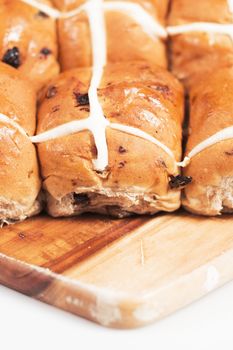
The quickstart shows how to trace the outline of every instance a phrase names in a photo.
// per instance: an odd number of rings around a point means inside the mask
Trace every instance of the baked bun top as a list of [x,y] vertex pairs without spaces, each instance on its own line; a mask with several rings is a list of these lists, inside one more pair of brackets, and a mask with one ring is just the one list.
[[[56,60],[57,56],[56,22],[55,20],[36,8],[18,0],[4,1],[6,0],[0,0],[0,57],[2,61],[23,72],[26,78],[29,78],[37,90],[38,90],[53,77],[59,73],[59,66]],[[50,2],[46,0],[41,0],[38,2],[51,6]]]
[[[205,75],[194,84],[191,90],[190,101],[191,112],[189,130],[189,136],[186,151],[186,156],[190,156],[190,152],[193,152],[190,163],[184,170],[184,175],[193,177],[192,183],[185,188],[183,203],[190,211],[204,215],[219,215],[224,208],[232,208],[232,189],[233,167],[233,141],[232,137],[224,140],[225,130],[233,125],[233,101],[231,97],[233,86],[233,68],[226,68],[212,73],[212,75]],[[208,143],[211,137],[213,144]],[[233,131],[231,129],[231,136]],[[195,154],[198,150],[200,152]]]
[[30,82],[25,79],[23,74],[6,64],[0,62],[0,104],[1,108],[0,112],[19,124],[26,132],[29,135],[33,135],[35,131],[36,123],[36,93]]
[[[168,178],[170,174],[177,175],[177,170],[174,159],[156,145],[140,137],[107,127],[108,167],[103,173],[94,170],[92,161],[96,158],[97,152],[92,134],[88,131],[83,131],[67,136],[61,137],[39,144],[39,152],[41,160],[43,177],[46,178],[46,185],[52,195],[57,198],[75,190],[75,186],[118,188],[128,190],[138,187],[144,192],[153,192],[165,195],[168,190]],[[98,90],[98,95],[104,114],[108,121],[137,128],[152,136],[169,147],[178,162],[181,156],[181,128],[183,117],[183,90],[181,84],[168,72],[158,67],[153,67],[143,63],[120,64],[106,65],[101,83]],[[38,120],[38,134],[74,120],[85,120],[89,115],[89,103],[87,94],[92,72],[89,68],[66,71],[55,79],[46,91],[39,109]],[[57,186],[54,185],[54,178],[57,178]]]
[[198,22],[205,22],[228,23],[233,23],[233,11],[231,12],[228,0],[197,0],[191,4],[191,2],[187,0],[174,0],[171,2],[170,23],[172,25],[177,25],[185,23]]
[[23,219],[27,216],[37,212],[40,208],[39,204],[35,202],[40,189],[40,184],[38,164],[35,147],[31,142],[27,134],[33,136],[36,124],[36,94],[30,83],[24,78],[22,74],[6,64],[0,63],[0,104],[1,108],[0,115],[0,139],[1,137],[0,150],[1,154],[0,161],[0,200],[1,204],[0,219],[8,218],[15,219]]
[[230,1],[224,0],[197,0],[192,6],[189,1],[183,0],[174,0],[171,4],[171,9],[169,19],[169,24],[168,31],[171,36],[172,57],[171,61],[172,71],[184,83],[188,90],[195,82],[195,77],[200,77],[207,72],[210,74],[217,69],[233,66],[232,26],[233,24],[233,9],[230,5]]
[[191,151],[195,146],[220,130],[230,126],[232,126],[233,116],[232,112],[233,104],[231,96],[233,87],[233,67],[217,70],[210,75],[205,75],[201,78],[196,78],[190,92],[190,103],[191,107],[190,124],[190,134],[187,146],[186,153]]
[[[165,28],[165,18],[168,7],[168,1],[144,1],[140,0],[132,1],[116,1],[103,1],[103,7],[99,4],[103,11],[105,25],[95,23],[96,27],[106,33],[107,62],[111,63],[127,61],[139,61],[144,60],[153,64],[155,63],[163,67],[167,67],[167,59],[165,43],[167,36]],[[92,27],[91,22],[98,19],[98,15],[94,20],[90,20],[90,13],[92,9],[84,8],[80,7],[81,10],[74,16],[66,18],[60,18],[58,22],[58,34],[60,50],[60,62],[62,71],[74,68],[91,66],[93,64],[92,59],[93,46],[92,37]],[[61,6],[64,11],[68,11],[76,8],[83,3],[78,1],[76,2],[67,2]],[[83,5],[89,5],[86,1]]]
[[[152,14],[156,14],[159,20],[163,22],[167,13],[168,6],[169,0],[124,0],[124,2],[129,2],[138,4],[142,6],[150,12],[150,14],[152,10]],[[52,0],[52,3],[59,9],[63,11],[69,11],[75,9],[80,6],[84,4],[85,4],[86,0]],[[111,2],[116,2],[119,0],[111,0]]]

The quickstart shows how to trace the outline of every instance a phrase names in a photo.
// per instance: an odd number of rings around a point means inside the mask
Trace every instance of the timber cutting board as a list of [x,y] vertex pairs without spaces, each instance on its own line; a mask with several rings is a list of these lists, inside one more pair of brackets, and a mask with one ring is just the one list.
[[179,212],[171,215],[161,214],[153,218],[143,217],[115,220],[98,216],[86,216],[68,219],[52,219],[45,216],[37,217],[18,224],[5,227],[0,231],[0,282],[6,286],[53,305],[107,326],[123,328],[141,326],[156,320],[186,305],[233,278],[233,219],[230,215],[219,218],[201,218]]

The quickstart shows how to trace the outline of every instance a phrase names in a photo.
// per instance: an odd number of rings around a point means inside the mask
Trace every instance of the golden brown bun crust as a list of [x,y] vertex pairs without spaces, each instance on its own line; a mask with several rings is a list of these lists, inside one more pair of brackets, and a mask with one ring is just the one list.
[[[20,63],[18,68],[25,76],[31,80],[37,90],[38,90],[52,78],[58,74],[59,70],[58,64],[56,60],[57,54],[56,24],[55,20],[45,15],[34,8],[18,0],[9,0],[11,1],[0,0],[0,56],[1,60],[6,60],[7,51],[15,47],[18,49]],[[40,0],[41,3],[50,4],[50,2],[46,0]],[[15,60],[14,65],[18,65],[17,59]]]
[[197,21],[204,22],[230,23],[232,23],[233,19],[233,14],[229,10],[228,4],[227,0],[197,0],[191,4],[190,1],[184,0],[173,0],[171,4],[170,17],[170,21],[172,25],[182,24],[189,22],[189,23]]
[[[193,33],[190,32],[172,37],[171,41],[172,61],[172,70],[175,75],[184,82],[187,87],[191,86],[197,75],[200,76],[205,73],[209,73],[218,68],[230,67],[233,66],[233,49],[231,37],[221,34]],[[190,1],[184,0],[175,0],[172,1],[169,24],[173,26],[196,22],[207,22],[227,24],[233,24],[233,15],[230,11],[226,0],[198,0],[190,6]]]
[[35,117],[36,111],[36,103],[35,105],[36,94],[34,89],[29,82],[22,77],[22,73],[14,69],[8,65],[0,62],[0,72],[1,76],[0,83],[0,104],[1,108],[0,113],[4,114],[8,116],[15,121],[20,124],[29,135],[33,135],[35,131],[36,123]]
[[[20,220],[39,211],[40,206],[36,199],[40,189],[40,184],[37,159],[35,148],[27,137],[21,134],[18,130],[6,123],[0,121],[0,136],[1,140],[0,147],[0,221]],[[31,86],[28,81],[24,80],[21,74],[7,65],[0,63],[0,97],[1,113],[3,113],[22,126],[29,135],[34,134],[35,124],[35,115],[36,95],[34,90]]]
[[[127,1],[138,3],[146,7],[151,7],[151,5],[156,8],[156,14],[160,21],[163,23],[168,11],[168,8],[169,0],[135,0],[124,0]],[[72,10],[82,5],[87,1],[85,0],[52,0],[53,5],[59,9],[59,10],[66,11]],[[112,1],[116,1],[118,0],[114,0]]]
[[[193,182],[186,187],[183,203],[189,210],[200,214],[213,215],[220,214],[222,210],[228,211],[233,209],[233,184],[230,184],[233,173],[233,144],[232,140],[228,140],[219,143],[208,148],[192,158],[190,165],[185,170],[184,175],[193,177]],[[190,126],[190,134],[187,145],[186,154],[195,146],[209,137],[222,129],[233,125],[233,101],[231,97],[233,86],[233,68],[229,69],[224,69],[215,73],[211,76],[205,76],[201,82],[199,81],[193,87],[191,91],[190,102],[191,107]]]
[[[163,67],[167,67],[166,48],[164,42],[158,38],[153,39],[149,37],[135,21],[126,14],[114,11],[108,11],[105,13],[107,33],[107,41],[108,63],[118,62],[144,60],[153,64],[157,64]],[[89,23],[85,11],[76,16],[65,20],[59,20],[58,28],[60,51],[60,60],[62,71],[74,68],[91,66],[92,62],[91,51],[92,53],[91,43]],[[141,4],[156,20],[157,17],[162,24],[164,22],[168,5],[168,0],[147,1],[137,0],[133,3]],[[67,6],[62,7],[68,10],[77,6]],[[75,2],[80,4],[80,1]]]
[[63,11],[67,11],[72,10],[80,6],[86,2],[86,0],[52,0],[53,5],[59,9],[59,10]]
[[[168,176],[174,173],[174,161],[162,150],[148,141],[111,129],[107,129],[107,140],[109,152],[109,170],[106,177],[100,175],[93,170],[92,159],[96,157],[96,151],[92,135],[87,131],[43,143],[38,145],[44,187],[52,196],[58,200],[71,193],[75,192],[79,193],[83,187],[90,191],[97,192],[107,189],[114,192],[130,193],[153,194],[159,197],[171,195],[176,192],[177,196],[174,206],[175,210],[179,205],[179,191],[169,191]],[[181,153],[181,126],[183,118],[183,90],[179,82],[168,72],[160,68],[143,63],[122,64],[108,65],[105,69],[103,78],[98,93],[105,116],[111,121],[136,127],[152,135],[168,146],[174,152],[176,159],[180,159]],[[77,102],[77,96],[87,93],[92,71],[87,68],[65,72],[58,77],[49,88],[39,109],[38,120],[38,133],[72,120],[87,118],[89,114],[89,106],[79,106]]]

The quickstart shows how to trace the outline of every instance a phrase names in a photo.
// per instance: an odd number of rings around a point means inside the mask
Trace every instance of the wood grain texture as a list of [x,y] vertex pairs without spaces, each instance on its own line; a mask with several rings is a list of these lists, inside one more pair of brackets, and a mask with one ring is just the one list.
[[175,214],[164,214],[153,217],[138,217],[119,220],[111,220],[105,217],[88,215],[77,218],[61,219],[52,219],[46,216],[37,217],[2,229],[0,235],[0,283],[33,297],[99,323],[105,326],[126,328],[141,326],[159,319],[197,299],[233,278],[233,219],[230,215],[219,218],[200,218],[180,212]]

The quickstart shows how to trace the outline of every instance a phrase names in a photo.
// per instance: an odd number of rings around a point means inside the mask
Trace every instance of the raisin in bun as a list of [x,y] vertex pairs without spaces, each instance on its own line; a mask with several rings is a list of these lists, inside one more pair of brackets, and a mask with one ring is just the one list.
[[184,0],[172,0],[171,7],[168,30],[171,37],[171,55],[172,69],[173,73],[189,87],[192,85],[197,76],[201,77],[202,74],[208,73],[212,73],[212,71],[226,67],[231,67],[233,64],[233,47],[232,43],[233,37],[233,26],[231,29],[228,25],[233,25],[233,12],[231,12],[230,2],[226,0],[196,0],[192,5],[190,1]]
[[[103,2],[103,6],[111,6],[115,4],[121,9],[109,9],[103,8],[106,23],[108,62],[120,62],[140,60],[145,60],[154,64],[155,63],[166,68],[167,62],[165,41],[166,39],[166,32],[163,27],[168,5],[168,0],[145,1],[139,0],[117,2],[119,1]],[[92,51],[90,33],[90,24],[88,18],[87,12],[84,10],[75,16],[58,20],[58,28],[60,51],[60,61],[62,70],[66,70],[78,67],[86,67],[92,65],[92,59],[91,55]],[[82,1],[63,1],[60,5],[61,9],[68,11],[87,3]],[[122,10],[122,4],[127,7]],[[138,21],[144,24],[139,24]]]
[[[105,66],[103,76],[98,91],[98,96],[104,115],[108,122],[120,124],[120,127],[129,126],[145,132],[149,137],[153,137],[170,149],[171,154],[148,140],[124,130],[117,130],[114,126],[106,128],[106,136],[108,152],[108,164],[103,171],[96,170],[93,164],[98,152],[91,132],[85,130],[64,136],[38,143],[39,156],[43,180],[43,187],[46,192],[48,212],[53,216],[66,216],[79,214],[85,212],[95,212],[108,214],[121,217],[134,213],[143,214],[147,213],[152,214],[160,210],[173,211],[180,207],[180,186],[173,186],[175,180],[179,173],[175,162],[180,160],[181,154],[181,128],[183,117],[183,89],[179,82],[168,72],[161,68],[143,63],[120,63]],[[65,72],[55,79],[46,90],[39,109],[38,118],[38,130],[39,138],[42,133],[55,128],[69,122],[77,120],[85,122],[89,115],[89,102],[87,94],[92,74],[91,68],[83,68]]]
[[[185,188],[183,202],[185,208],[194,213],[205,215],[218,215],[222,213],[233,211],[233,130],[227,130],[229,138],[224,140],[226,133],[226,128],[233,126],[233,102],[232,98],[233,84],[233,68],[228,69],[226,68],[213,73],[211,76],[205,76],[201,82],[200,80],[191,88],[190,105],[191,110],[190,121],[190,132],[185,156],[189,156],[190,152],[195,152],[183,174],[193,177],[192,183]],[[201,142],[205,142],[199,153],[195,153]],[[210,141],[209,136],[214,143],[208,147],[206,143]]]
[[37,199],[40,188],[40,183],[37,159],[35,147],[31,142],[28,135],[33,135],[35,130],[36,122],[35,116],[36,112],[36,95],[34,90],[29,83],[22,76],[19,72],[5,64],[0,63],[0,104],[1,108],[0,115],[0,150],[1,154],[0,161],[0,219],[1,223],[22,220],[29,216],[36,214],[40,211],[40,204]]
[[[57,55],[56,21],[37,9],[19,0],[0,0],[0,57],[2,61],[17,69],[23,73],[25,77],[30,79],[34,86],[38,90],[53,77],[57,75],[59,71],[59,67],[56,59]],[[51,5],[49,1],[45,0],[37,0],[40,3]]]

